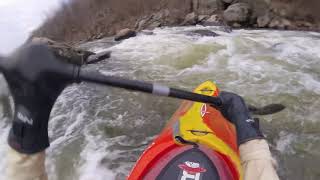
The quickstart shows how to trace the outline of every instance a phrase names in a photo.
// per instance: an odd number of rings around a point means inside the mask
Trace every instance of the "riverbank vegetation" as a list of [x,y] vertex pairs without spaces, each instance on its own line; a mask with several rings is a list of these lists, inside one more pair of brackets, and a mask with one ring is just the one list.
[[318,13],[318,7],[320,7],[320,2],[316,0],[302,1],[304,0],[120,0],[74,0],[70,2],[63,4],[59,10],[52,16],[48,17],[46,21],[36,30],[32,34],[33,37],[46,37],[54,40],[72,43],[77,43],[113,35],[118,31],[124,28],[129,28],[139,31],[145,29],[152,29],[156,27],[165,26],[196,25],[194,24],[209,25],[227,25],[236,28],[267,28],[278,29],[309,30],[318,31],[320,28],[320,13]]

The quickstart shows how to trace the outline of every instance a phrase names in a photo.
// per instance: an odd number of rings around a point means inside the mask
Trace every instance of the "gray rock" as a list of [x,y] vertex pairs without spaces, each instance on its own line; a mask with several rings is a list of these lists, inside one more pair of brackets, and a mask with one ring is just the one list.
[[231,5],[224,11],[223,16],[224,20],[231,24],[234,23],[246,23],[249,19],[252,11],[250,7],[247,3],[236,3]]
[[208,36],[215,37],[220,35],[212,31],[208,30],[193,30],[195,31],[190,31],[186,34],[191,35],[197,35],[204,36]]
[[309,22],[305,21],[296,21],[295,23],[297,27],[301,27],[310,29],[311,28],[313,27],[313,24]]
[[202,22],[208,19],[209,18],[211,17],[208,15],[199,15],[198,18],[198,22]]
[[160,11],[154,14],[153,13],[152,19],[159,21],[163,21],[162,20],[170,15],[170,11],[166,9],[161,11]]
[[180,25],[193,25],[197,24],[198,18],[195,12],[194,12],[187,14],[182,24]]
[[159,27],[161,27],[162,23],[158,21],[156,21],[152,22],[152,23],[148,25],[147,29],[153,29]]
[[224,2],[230,4],[234,1],[232,0],[221,0]]
[[232,24],[232,27],[236,28],[240,28],[242,25],[236,22]]
[[103,60],[107,59],[111,57],[111,51],[103,51],[105,52],[101,52],[94,55],[89,56],[87,59],[87,64],[91,64],[96,63]]
[[268,26],[272,19],[272,17],[271,13],[267,13],[263,16],[259,16],[257,19],[257,26],[261,28],[266,27]]
[[146,24],[150,21],[152,17],[145,17],[137,21],[135,28],[136,29],[139,31],[145,29],[147,25]]
[[146,16],[136,22],[135,29],[138,31],[140,31],[144,29],[153,29],[159,27],[160,27],[165,23],[168,18],[170,14],[170,11],[166,9],[165,9],[148,16]]
[[271,3],[271,0],[263,0],[264,3],[268,5],[272,4]]
[[221,26],[221,31],[228,33],[231,33],[232,31],[232,27],[231,27],[227,25],[223,25],[225,26]]
[[293,26],[292,22],[287,19],[279,17],[276,17],[272,19],[268,26],[269,28],[284,29],[288,29],[293,28],[294,24]]
[[201,24],[205,26],[216,26],[223,25],[223,23],[222,19],[219,15],[215,14],[211,16],[207,19],[203,21],[202,22]]
[[141,34],[146,35],[154,35],[154,32],[150,31],[141,31]]
[[66,60],[71,63],[81,65],[85,63],[86,63],[88,57],[95,54],[95,53],[78,48],[76,48],[72,46],[65,43],[54,41],[50,39],[42,37],[35,37],[31,39],[31,42],[39,44],[43,44],[48,46],[52,51],[54,55],[58,58],[62,58],[62,59]]
[[241,2],[245,2],[249,4],[252,10],[251,18],[255,19],[256,21],[257,17],[258,17],[262,16],[269,12],[269,11],[271,7],[271,6],[267,0],[241,0]]
[[193,7],[195,12],[202,15],[210,15],[215,12],[223,9],[223,3],[219,0],[194,0],[193,3]]
[[[2,112],[0,116],[0,117],[2,120],[6,118],[10,118],[10,120],[13,116],[13,103],[12,105],[9,96],[8,88],[5,86],[6,87],[1,87],[0,91],[1,90],[2,90],[0,96],[0,103],[1,101],[0,108],[0,112]],[[4,77],[0,77],[1,79],[1,84],[4,81],[6,80],[2,79]]]
[[120,30],[115,36],[114,39],[116,41],[118,41],[130,38],[131,37],[135,37],[136,35],[136,31],[132,30],[128,28]]

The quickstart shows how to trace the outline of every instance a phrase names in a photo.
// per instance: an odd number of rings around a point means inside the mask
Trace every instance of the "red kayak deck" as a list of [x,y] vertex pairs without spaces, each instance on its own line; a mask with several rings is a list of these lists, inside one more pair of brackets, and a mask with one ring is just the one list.
[[[181,105],[169,121],[164,129],[148,148],[143,153],[130,174],[127,180],[139,180],[160,179],[166,176],[170,177],[167,172],[172,171],[177,171],[177,177],[193,179],[191,177],[197,178],[204,177],[211,172],[200,168],[201,163],[212,169],[218,173],[221,180],[231,180],[242,179],[242,173],[236,139],[236,134],[234,126],[225,119],[219,111],[207,104],[188,101],[183,101]],[[195,93],[213,96],[217,96],[219,92],[215,84],[211,81],[207,81],[195,89]],[[184,142],[181,143],[181,138]],[[191,161],[188,159],[194,159]]]

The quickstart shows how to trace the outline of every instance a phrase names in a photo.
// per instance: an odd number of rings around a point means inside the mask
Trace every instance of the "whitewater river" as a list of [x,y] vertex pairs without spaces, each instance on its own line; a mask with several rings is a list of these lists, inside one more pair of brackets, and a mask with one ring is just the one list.
[[[112,58],[89,68],[102,71],[106,74],[156,82],[184,89],[191,90],[203,81],[212,80],[216,82],[221,89],[235,92],[245,97],[246,101],[257,106],[261,106],[273,103],[282,103],[288,108],[277,114],[261,117],[261,125],[271,146],[273,154],[278,162],[278,171],[283,180],[313,180],[320,179],[320,110],[320,34],[308,32],[265,31],[247,30],[237,30],[227,34],[215,27],[207,28],[221,35],[217,37],[203,37],[187,33],[187,31],[205,28],[199,27],[182,28],[169,28],[153,30],[153,35],[142,34],[117,44],[112,43],[107,39],[89,43],[83,46],[97,52],[107,50],[112,50]],[[178,107],[180,100],[159,97],[91,84],[83,83],[67,88],[58,100],[52,113],[49,128],[49,132],[51,139],[51,147],[47,150],[48,158],[46,164],[50,180],[101,180],[124,179],[143,150],[147,145],[161,130],[166,121]],[[0,156],[5,157],[6,140],[11,113],[9,96],[3,80],[1,80],[0,93]],[[0,180],[3,174],[5,163],[5,158],[0,159]]]

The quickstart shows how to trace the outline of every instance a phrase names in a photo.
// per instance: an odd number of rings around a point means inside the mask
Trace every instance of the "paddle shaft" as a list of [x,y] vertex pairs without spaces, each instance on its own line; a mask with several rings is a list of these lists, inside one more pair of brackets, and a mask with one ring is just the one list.
[[205,103],[209,103],[217,106],[221,106],[222,102],[221,102],[220,98],[198,94],[182,90],[156,84],[149,83],[141,81],[124,79],[124,78],[117,77],[105,75],[99,72],[94,71],[90,71],[80,70],[78,77],[80,81],[83,81],[96,83],[130,90],[143,92],[152,94],[160,96],[174,97],[175,98],[194,101],[199,102]]

